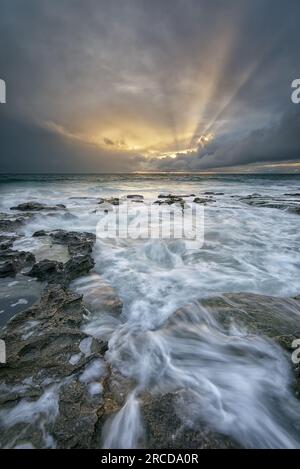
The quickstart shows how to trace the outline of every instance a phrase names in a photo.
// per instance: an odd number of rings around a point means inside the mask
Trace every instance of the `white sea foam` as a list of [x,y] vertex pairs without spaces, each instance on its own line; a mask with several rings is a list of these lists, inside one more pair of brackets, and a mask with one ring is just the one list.
[[[21,399],[17,405],[8,410],[2,410],[0,414],[0,425],[3,429],[12,427],[19,423],[36,424],[41,430],[43,435],[45,448],[51,448],[55,447],[55,442],[51,434],[47,431],[46,427],[50,424],[55,421],[59,411],[58,398],[58,393],[59,385],[52,385],[46,389],[39,399],[32,401],[25,399]],[[9,445],[9,447],[14,447],[15,443],[13,440]]]
[[88,387],[89,393],[93,396],[101,394],[103,390],[103,385],[102,387],[101,383],[95,382],[91,382]]
[[[63,229],[95,232],[99,218],[107,215],[98,211],[97,197],[124,196],[130,193],[143,194],[147,205],[153,202],[159,193],[193,193],[197,195],[210,190],[226,193],[205,207],[205,242],[201,249],[191,247],[181,240],[169,240],[99,239],[94,249],[95,268],[100,277],[77,282],[76,286],[91,302],[92,312],[84,329],[88,334],[109,341],[109,348],[105,358],[125,375],[137,381],[137,389],[130,394],[121,410],[105,424],[103,444],[106,448],[138,447],[143,437],[143,426],[139,405],[139,391],[168,392],[179,388],[185,390],[177,411],[183,422],[187,421],[197,425],[198,419],[205,420],[216,430],[231,436],[246,447],[300,448],[299,405],[292,392],[292,375],[290,358],[272,341],[252,335],[234,325],[229,331],[224,329],[199,302],[187,310],[184,318],[173,314],[178,308],[197,299],[229,292],[252,292],[277,296],[293,296],[300,293],[299,215],[275,209],[253,207],[243,203],[233,196],[250,194],[256,192],[277,196],[287,192],[299,191],[300,183],[298,178],[267,178],[239,176],[213,177],[156,176],[150,175],[143,177],[108,176],[84,178],[73,181],[37,182],[25,187],[17,184],[5,187],[5,196],[0,200],[1,210],[33,198],[46,203],[65,203],[76,218],[71,219],[58,212],[50,217],[40,213],[23,228],[29,239],[37,229]],[[100,278],[105,279],[116,289],[124,304],[121,317],[114,317],[100,307],[97,301],[97,282],[101,282]],[[88,384],[91,393],[100,388],[95,385],[104,372],[104,363],[91,362],[79,379]],[[291,313],[300,314],[297,305],[291,302]],[[86,342],[83,349],[89,353],[89,347]],[[74,200],[70,197],[88,197]]]

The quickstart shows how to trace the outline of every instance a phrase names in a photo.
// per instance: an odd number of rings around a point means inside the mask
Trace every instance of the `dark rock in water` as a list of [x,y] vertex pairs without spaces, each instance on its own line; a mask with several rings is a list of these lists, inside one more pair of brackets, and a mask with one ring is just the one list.
[[222,192],[206,191],[205,193],[204,191],[204,195],[215,195],[220,196],[225,194]]
[[209,198],[204,198],[196,197],[193,201],[194,203],[206,205],[208,203],[215,202],[215,199]]
[[[59,285],[51,285],[45,289],[40,304],[14,317],[7,325],[5,332],[0,337],[6,341],[7,363],[0,367],[0,381],[5,385],[0,397],[1,405],[0,421],[1,437],[0,447],[10,448],[30,442],[35,448],[52,447],[64,448],[81,447],[90,447],[95,436],[95,426],[104,414],[103,397],[101,393],[91,393],[89,386],[92,381],[98,382],[101,390],[108,372],[103,356],[107,348],[107,344],[88,336],[79,329],[84,321],[85,310],[81,295],[66,290]],[[89,373],[84,372],[94,366],[94,375],[90,377]]]
[[66,382],[62,387],[59,394],[59,414],[56,419],[52,430],[54,439],[59,443],[59,447],[67,449],[72,448],[83,448],[87,449],[92,448],[95,435],[95,428],[99,419],[99,413],[101,416],[101,408],[103,400],[100,395],[93,399],[87,392],[85,384],[77,380],[73,380],[70,382]]
[[158,199],[163,199],[167,198],[166,199],[174,197],[178,197],[177,196],[170,194],[159,194],[158,197]]
[[[296,338],[300,338],[300,323],[299,319],[300,309],[300,302],[295,299],[289,298],[280,298],[262,295],[247,293],[222,294],[222,297],[210,298],[200,301],[213,315],[214,313],[225,327],[229,327],[233,321],[243,327],[246,327],[250,332],[267,336],[275,340],[281,344],[281,338],[288,336]],[[291,345],[293,339],[290,342]]]
[[4,236],[0,235],[0,251],[10,249],[13,245],[14,240],[15,242],[16,237],[10,236]]
[[40,237],[47,236],[47,234],[45,230],[39,230],[35,232],[34,232],[32,236],[35,237]]
[[64,268],[64,264],[61,262],[50,260],[45,259],[35,264],[32,268],[27,274],[28,276],[36,278],[41,281],[46,281],[49,283],[66,283],[66,276]]
[[215,449],[236,448],[239,446],[228,438],[213,431],[204,423],[198,422],[197,428],[190,425],[184,425],[181,418],[178,416],[177,409],[178,405],[183,396],[186,392],[184,390],[180,391],[156,396],[145,396],[140,408],[146,429],[146,447],[153,449]]
[[13,277],[16,275],[17,271],[16,267],[14,263],[10,261],[3,261],[5,262],[0,261],[0,278],[5,277]]
[[25,221],[25,218],[21,218],[9,217],[9,215],[3,214],[1,214],[0,221],[0,231],[7,232],[12,232],[16,231],[22,227]]
[[289,207],[288,210],[290,213],[300,214],[300,206],[296,207]]
[[238,198],[240,201],[248,205],[256,207],[269,208],[273,208],[282,210],[286,210],[292,213],[300,214],[300,206],[299,201],[295,200],[292,201],[278,197],[264,196],[259,195],[261,194],[254,194],[246,196]]
[[95,321],[101,323],[101,318],[99,315],[99,310],[103,313],[111,315],[119,318],[122,312],[123,307],[123,303],[112,286],[100,275],[94,272],[82,278],[80,278],[71,283],[70,288],[74,289],[78,292],[84,294],[84,300],[90,312],[94,315]]
[[65,212],[64,214],[63,212],[62,218],[65,220],[74,220],[78,219],[78,217],[71,213],[67,212]]
[[193,202],[199,204],[205,204],[207,203],[207,199],[206,198],[202,198],[198,197],[194,199]]
[[[294,351],[292,344],[294,340],[300,338],[300,323],[299,319],[300,311],[300,296],[295,298],[280,298],[262,295],[247,293],[229,293],[221,296],[199,300],[202,306],[221,323],[225,330],[229,331],[233,323],[252,334],[265,336],[275,341],[290,354]],[[298,365],[294,365],[295,379],[296,379],[295,390],[297,396],[300,397],[300,370]],[[181,308],[173,314],[169,321],[170,325],[174,321],[181,317],[185,320],[186,308]]]
[[109,198],[101,198],[98,203],[100,204],[107,203],[112,205],[116,205],[116,206],[120,204],[120,199],[115,197],[111,197]]
[[284,196],[295,197],[300,197],[300,193],[285,193]]
[[79,254],[80,255],[73,256],[65,265],[65,270],[68,282],[78,277],[86,274],[90,272],[90,271],[94,266],[95,264],[93,259],[90,255],[86,254],[85,255]]
[[58,231],[50,232],[49,235],[53,241],[62,244],[67,245],[70,255],[87,254],[91,254],[96,238],[94,234],[86,232],[71,232],[63,230],[56,230]]
[[26,202],[10,208],[12,209],[10,210],[26,211],[38,211],[49,210],[54,211],[52,210],[66,209],[65,205],[61,204],[60,204],[53,206],[48,206],[44,204],[38,202],[32,201],[28,202]]
[[144,196],[143,195],[131,194],[129,195],[127,195],[127,199],[136,199],[143,200],[144,198]]
[[13,279],[9,276],[0,279],[0,328],[6,324],[12,317],[29,308],[40,301],[42,291],[44,287],[43,284],[28,277],[18,272]]
[[169,196],[165,196],[161,194],[159,197],[160,200],[155,201],[154,204],[161,205],[170,205],[170,206],[175,204],[180,206],[183,209],[187,207],[187,205],[183,198],[180,196],[175,196],[170,194]]
[[29,252],[20,251],[16,251],[11,249],[0,250],[0,277],[13,276],[24,268],[29,267],[35,262],[35,258],[33,254]]
[[45,232],[44,230],[34,233],[34,236],[50,236],[53,242],[65,245],[68,247],[68,251],[71,257],[65,264],[61,262],[46,259],[35,264],[28,275],[49,283],[58,283],[66,285],[72,280],[80,276],[87,274],[94,266],[94,261],[91,255],[94,243],[96,238],[94,234],[90,233],[69,232],[64,230],[58,230],[51,232]]
[[181,195],[171,194],[159,194],[158,197],[158,199],[176,199],[180,198],[179,199],[191,197],[195,197],[195,194],[185,194]]

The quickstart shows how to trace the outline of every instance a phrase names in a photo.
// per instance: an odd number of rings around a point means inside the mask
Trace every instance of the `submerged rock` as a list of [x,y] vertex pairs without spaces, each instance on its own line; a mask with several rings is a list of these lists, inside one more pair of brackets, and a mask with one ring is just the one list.
[[5,232],[14,232],[20,229],[24,224],[26,220],[26,217],[18,217],[18,218],[10,216],[6,214],[1,213],[0,216],[0,231]]
[[203,195],[212,195],[221,196],[225,194],[222,192],[207,191],[203,193],[205,194]]
[[158,199],[167,199],[178,198],[183,199],[181,198],[195,197],[195,194],[183,194],[178,195],[174,194],[169,193],[171,194],[160,194],[158,195]]
[[169,196],[160,195],[159,198],[160,200],[155,201],[154,204],[161,205],[174,205],[174,204],[179,206],[183,209],[187,207],[188,206],[184,200],[181,196],[174,196],[170,194]]
[[35,237],[42,237],[47,236],[47,232],[44,230],[39,230],[35,232],[34,232],[32,236]]
[[[294,350],[292,345],[294,340],[300,338],[300,323],[299,319],[300,311],[300,296],[293,298],[281,298],[263,295],[248,293],[228,293],[221,296],[198,300],[200,304],[210,315],[214,316],[228,333],[233,325],[237,326],[250,334],[266,337],[273,340],[285,350],[291,357]],[[295,377],[295,395],[300,398],[300,366],[293,363],[291,358],[291,365],[293,369]],[[169,324],[171,324],[179,319],[185,320],[188,307],[177,310],[169,319]]]
[[300,197],[300,193],[285,193],[284,196],[295,197]]
[[0,250],[0,277],[12,276],[13,277],[19,272],[26,267],[30,267],[35,261],[35,258],[33,254],[29,252],[19,251],[13,250],[8,248]]
[[0,235],[0,251],[2,250],[6,250],[12,247],[13,245],[14,240],[15,242],[16,237],[12,236],[6,236]]
[[67,207],[66,206],[62,204],[58,204],[54,206],[50,206],[34,201],[30,201],[28,202],[22,203],[16,206],[12,207],[11,206],[11,210],[26,211],[39,211],[48,210],[52,211],[55,210],[64,209]]
[[93,258],[88,254],[80,254],[76,255],[73,255],[69,261],[65,265],[65,270],[68,282],[80,276],[88,274],[93,268],[95,264]]
[[[218,297],[202,300],[201,303],[208,309],[211,314],[215,315],[218,319],[226,328],[230,327],[233,321],[240,326],[245,327],[252,333],[263,335],[271,338],[290,351],[293,339],[300,337],[300,323],[299,319],[300,309],[300,300],[292,298],[279,298],[270,296],[247,293],[229,293]],[[286,341],[288,336],[288,346]]]
[[[101,326],[101,315],[98,314],[100,310],[102,315],[103,313],[119,318],[122,312],[123,303],[112,286],[102,277],[94,272],[77,279],[72,282],[70,286],[78,292],[83,294],[85,303],[89,310],[94,316],[96,322]],[[93,328],[93,322],[90,317],[91,331]],[[95,324],[95,329],[98,327]]]
[[96,236],[94,234],[87,232],[77,232],[61,230],[57,230],[49,233],[49,235],[54,242],[62,244],[67,245],[70,256],[79,254],[84,255],[92,253],[93,246],[96,240]]
[[[300,205],[299,201],[280,197],[264,196],[255,193],[247,196],[239,197],[239,200],[244,203],[251,206],[265,208],[273,208],[282,210],[286,210],[291,213],[300,214]],[[289,194],[285,194],[286,197]]]
[[116,197],[110,197],[108,198],[101,198],[98,203],[100,204],[107,203],[111,205],[116,205],[116,206],[120,204],[120,199]]
[[128,196],[127,194],[127,199],[131,199],[138,200],[142,201],[144,198],[144,196],[143,195],[133,194],[129,194]]
[[194,203],[206,205],[208,203],[214,202],[217,200],[210,198],[206,198],[196,197],[193,201]]

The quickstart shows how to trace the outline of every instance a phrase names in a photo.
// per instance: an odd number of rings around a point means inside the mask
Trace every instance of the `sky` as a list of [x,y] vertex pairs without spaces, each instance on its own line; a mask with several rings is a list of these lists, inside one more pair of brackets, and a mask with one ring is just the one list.
[[6,82],[7,102],[0,105],[0,172],[205,171],[254,171],[300,172],[300,106],[291,102],[291,82],[300,76],[299,30],[300,4],[299,0],[127,0],[0,0],[0,78]]

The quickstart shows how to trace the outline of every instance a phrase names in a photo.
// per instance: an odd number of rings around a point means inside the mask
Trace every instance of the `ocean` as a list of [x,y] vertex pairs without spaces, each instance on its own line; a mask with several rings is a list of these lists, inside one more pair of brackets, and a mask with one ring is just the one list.
[[[128,394],[125,406],[107,423],[103,448],[122,448],[137,447],[144,429],[139,407],[140,392],[165,393],[185,389],[189,395],[178,408],[178,414],[185,424],[196,427],[198,421],[205,421],[216,431],[234,438],[241,445],[247,447],[278,448],[300,447],[300,405],[293,392],[292,362],[290,356],[272,340],[233,324],[226,330],[204,305],[208,299],[226,294],[247,293],[290,299],[300,294],[300,175],[190,174],[144,174],[64,175],[0,175],[0,213],[12,215],[10,208],[24,202],[33,201],[50,205],[64,204],[68,210],[51,213],[38,212],[23,225],[22,236],[14,240],[14,249],[33,252],[37,258],[50,257],[62,260],[68,254],[58,248],[50,254],[42,239],[31,235],[38,230],[54,230],[59,229],[97,233],[98,223],[109,214],[101,209],[100,199],[114,197],[125,203],[131,219],[168,194],[184,196],[185,203],[193,205],[196,197],[203,198],[203,241],[191,246],[185,239],[117,237],[97,237],[93,252],[95,267],[91,273],[73,281],[72,288],[83,294],[91,313],[84,330],[91,336],[108,340],[109,346],[105,359],[136,383]],[[33,304],[39,296],[41,286],[31,278],[31,285],[17,279],[0,279],[0,320],[3,324],[18,312]],[[97,309],[97,287],[103,280],[113,287],[124,304],[120,318],[105,316]],[[185,320],[175,313],[186,305],[190,305]],[[143,202],[127,204],[129,196],[143,196]],[[300,308],[294,307],[293,314],[300,314]]]

